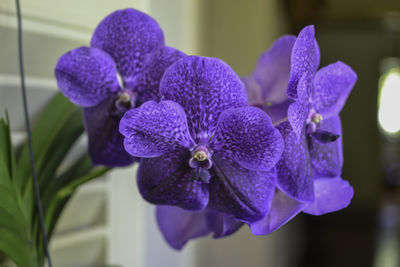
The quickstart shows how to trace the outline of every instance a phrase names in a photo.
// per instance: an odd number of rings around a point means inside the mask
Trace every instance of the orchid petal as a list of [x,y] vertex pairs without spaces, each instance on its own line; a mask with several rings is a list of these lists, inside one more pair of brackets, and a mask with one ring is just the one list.
[[339,61],[329,65],[320,69],[316,74],[314,81],[313,101],[314,107],[317,112],[321,113],[324,118],[329,118],[339,113],[343,107],[349,94],[353,87],[357,79],[356,73],[347,65]]
[[188,211],[177,207],[171,206],[157,206],[156,213],[157,222],[160,229],[165,239],[170,246],[178,250],[182,249],[185,244],[191,239],[198,238],[206,235],[210,233],[211,231],[208,226],[208,222],[205,210],[198,212]]
[[210,181],[210,199],[209,208],[216,211],[230,214],[236,219],[246,222],[251,222],[262,218],[268,211],[273,197],[276,180],[276,173],[275,169],[268,171],[256,171],[243,168],[229,158],[223,156],[218,154],[213,154],[213,166],[211,170],[212,177]]
[[126,137],[124,142],[125,148],[131,155],[138,157],[143,157],[147,158],[160,156],[167,152],[175,149],[179,147],[191,148],[194,144],[188,131],[186,116],[182,108],[177,103],[170,101],[162,101],[158,103],[149,100],[138,108],[132,109],[125,113],[120,123],[120,132]]
[[335,177],[340,175],[343,163],[342,134],[340,116],[335,116],[325,120],[324,118],[321,129],[339,135],[339,138],[333,142],[325,144],[322,144],[313,138],[308,138],[308,142],[310,157],[314,173],[316,176],[325,177]]
[[328,177],[324,177],[315,180],[314,184],[315,196],[315,201],[304,208],[303,212],[308,213],[314,215],[322,215],[326,213],[333,212],[344,208],[349,205],[354,193],[353,189],[349,183],[345,180],[339,177],[333,178]]
[[190,152],[183,149],[167,153],[157,158],[144,158],[141,160],[138,172],[138,182],[139,190],[145,200],[158,205],[169,205],[178,206],[184,209],[195,211],[204,209],[208,205],[209,197],[208,184],[201,181],[193,179],[191,173],[192,170],[189,166]]
[[207,219],[208,226],[214,233],[213,238],[221,238],[229,235],[232,234],[238,230],[243,224],[244,223],[234,219],[232,215],[209,211],[206,215]]
[[128,8],[123,10],[118,10],[112,13],[102,20],[95,30],[91,42],[91,46],[99,48],[105,51],[114,58],[118,70],[125,84],[129,86],[134,81],[136,74],[141,72],[146,68],[148,64],[158,57],[164,44],[164,38],[162,30],[154,19],[147,15],[137,10]]
[[151,62],[148,68],[144,71],[142,75],[138,75],[137,79],[135,81],[135,86],[134,91],[137,95],[137,99],[141,102],[136,102],[136,105],[139,106],[144,102],[152,100],[157,101],[161,100],[161,95],[159,91],[159,87],[161,79],[164,73],[169,66],[181,58],[185,56],[185,54],[173,48],[169,47],[164,47],[160,56],[155,60]]
[[169,67],[162,78],[160,85],[160,91],[164,98],[179,103],[185,111],[187,116],[190,132],[196,143],[206,143],[212,136],[216,128],[219,115],[225,110],[229,108],[242,107],[247,105],[247,95],[242,81],[228,65],[219,59],[194,56],[188,56],[179,60]]
[[125,137],[119,133],[118,128],[120,120],[120,117],[113,114],[115,107],[114,105],[116,98],[110,98],[95,106],[83,109],[83,114],[89,145],[88,149],[93,165],[103,165],[111,167],[122,166],[128,166],[136,160],[138,160],[133,157],[125,150],[123,142]]
[[71,100],[71,102],[84,107],[93,107],[120,90],[120,88],[117,77],[117,73],[114,61],[108,54],[101,50],[96,48],[80,47],[68,52],[59,58],[55,71],[58,86],[62,93]]
[[278,125],[277,128],[281,133],[284,139],[285,144],[285,148],[280,160],[276,166],[277,170],[277,181],[280,189],[294,199],[301,202],[309,202],[314,200],[313,185],[313,176],[309,154],[307,150],[307,145],[305,137],[299,139],[292,130],[288,122],[285,122]]
[[214,149],[229,157],[244,168],[255,170],[263,170],[268,171],[277,163],[283,150],[284,146],[282,138],[278,130],[274,128],[268,115],[260,109],[255,107],[245,107],[241,108],[235,108],[226,110],[221,114],[218,122],[218,126],[213,144]]
[[318,67],[319,63],[319,51],[314,37],[315,33],[314,26],[310,25],[302,29],[297,38],[292,50],[291,61],[291,71],[289,80],[287,88],[287,92],[288,96],[294,99],[298,98],[298,91],[297,87],[300,80],[304,73],[309,73],[313,76]]
[[311,88],[311,81],[309,75],[304,74],[298,84],[298,88],[299,96],[298,100],[290,105],[288,109],[288,120],[293,130],[299,138],[303,135],[307,120],[310,112],[310,108],[307,91]]
[[278,189],[277,189],[275,193],[269,213],[265,217],[260,220],[250,224],[251,232],[255,235],[265,235],[269,234],[278,229],[289,221],[299,213],[300,213],[306,204],[297,201],[291,198],[287,195]]
[[280,38],[276,41],[274,43],[269,50],[263,53],[260,57],[256,67],[252,75],[260,86],[262,91],[262,98],[263,102],[268,102],[274,104],[280,103],[287,98],[286,89],[289,79],[291,67],[291,55],[293,46],[296,40],[295,36],[288,35]]

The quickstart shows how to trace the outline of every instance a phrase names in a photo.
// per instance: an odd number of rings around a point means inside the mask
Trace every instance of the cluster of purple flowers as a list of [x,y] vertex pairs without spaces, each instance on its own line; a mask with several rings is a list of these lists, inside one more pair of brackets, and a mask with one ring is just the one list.
[[312,25],[304,28],[297,36],[284,36],[277,40],[269,50],[262,54],[251,76],[241,78],[221,59],[196,56],[187,56],[178,50],[165,46],[163,32],[152,18],[134,9],[118,10],[109,15],[96,28],[89,47],[81,47],[64,54],[59,60],[55,72],[60,90],[74,103],[83,107],[85,125],[89,140],[89,150],[93,163],[108,166],[126,166],[139,161],[137,180],[140,192],[147,201],[157,205],[157,220],[164,237],[173,248],[180,249],[190,239],[211,234],[217,239],[232,234],[246,223],[255,235],[269,234],[283,225],[300,212],[319,215],[347,207],[353,195],[353,188],[340,177],[343,160],[342,153],[340,112],[356,80],[356,75],[350,67],[339,61],[318,70],[320,56]]

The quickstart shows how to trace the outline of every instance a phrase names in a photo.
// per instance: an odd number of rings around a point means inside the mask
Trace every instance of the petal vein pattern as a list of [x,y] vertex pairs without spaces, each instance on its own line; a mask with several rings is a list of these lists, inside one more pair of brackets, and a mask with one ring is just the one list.
[[124,143],[126,150],[133,156],[149,158],[160,156],[167,152],[175,149],[179,147],[191,148],[194,143],[188,131],[187,121],[185,113],[178,103],[170,101],[162,101],[159,103],[152,101],[148,101],[138,108],[128,111],[121,120],[120,125],[120,132],[126,137]]

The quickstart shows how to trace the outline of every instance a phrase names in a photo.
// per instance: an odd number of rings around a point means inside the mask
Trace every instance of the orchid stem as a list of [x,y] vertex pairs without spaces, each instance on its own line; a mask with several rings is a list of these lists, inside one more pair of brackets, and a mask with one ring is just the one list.
[[288,117],[286,117],[278,121],[273,123],[274,128],[275,127],[280,124],[284,122],[288,121]]

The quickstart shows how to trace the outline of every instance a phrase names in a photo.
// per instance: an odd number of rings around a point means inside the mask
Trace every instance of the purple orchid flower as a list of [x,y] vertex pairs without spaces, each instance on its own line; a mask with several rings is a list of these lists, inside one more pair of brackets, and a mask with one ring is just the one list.
[[283,36],[275,42],[269,51],[262,54],[255,70],[250,76],[243,78],[249,95],[250,104],[261,108],[269,114],[277,128],[281,133],[285,142],[285,149],[276,167],[277,171],[277,188],[269,214],[259,221],[251,225],[251,229],[254,234],[267,234],[277,229],[288,221],[301,211],[312,214],[319,215],[341,209],[348,205],[353,195],[353,190],[347,181],[343,181],[340,177],[343,161],[341,135],[341,126],[339,114],[357,78],[353,70],[342,62],[333,63],[317,71],[319,65],[320,55],[318,45],[314,37],[314,26],[307,26],[297,36]]
[[[281,155],[283,148],[283,140],[278,130],[274,128],[268,115],[260,109],[247,106],[248,102],[247,96],[243,83],[230,67],[219,59],[194,56],[188,56],[177,61],[167,69],[160,83],[160,92],[164,99],[160,102],[148,101],[138,108],[126,112],[120,123],[120,131],[125,137],[125,148],[131,155],[142,158],[138,172],[138,183],[140,192],[145,199],[153,204],[174,206],[176,207],[159,206],[157,218],[161,229],[168,242],[175,248],[181,248],[188,239],[200,236],[212,232],[218,237],[231,233],[244,222],[250,224],[264,217],[269,211],[274,193],[276,178],[275,166]],[[187,221],[190,225],[190,229],[184,226]]]
[[[164,72],[172,63],[185,55],[172,48],[165,46],[163,32],[155,20],[142,12],[132,9],[114,11],[100,23],[93,34],[90,47],[82,47],[72,50],[61,56],[55,70],[55,75],[61,92],[74,103],[82,107],[85,125],[89,141],[89,152],[93,164],[111,166],[126,166],[137,160],[125,151],[123,144],[123,137],[118,130],[119,122],[124,113],[131,108],[136,107],[149,100],[160,100],[160,95],[158,89],[159,83]],[[122,80],[122,85],[118,80],[118,74]]]
[[244,223],[238,220],[234,219],[232,215],[221,213],[206,209],[199,211],[190,211],[173,206],[157,206],[156,212],[156,216],[159,227],[167,243],[172,247],[179,250],[191,239],[203,237],[211,233],[215,239],[225,237],[237,231]]

